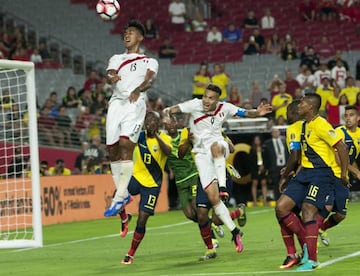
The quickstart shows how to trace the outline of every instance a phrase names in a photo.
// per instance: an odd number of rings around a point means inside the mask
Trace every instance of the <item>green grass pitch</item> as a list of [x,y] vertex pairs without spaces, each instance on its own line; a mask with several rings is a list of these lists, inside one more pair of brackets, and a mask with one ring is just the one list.
[[[186,220],[181,211],[174,211],[157,214],[149,219],[146,235],[136,254],[133,265],[121,265],[120,262],[129,248],[136,220],[135,216],[131,222],[129,234],[124,238],[119,238],[119,218],[113,218],[48,226],[44,227],[44,247],[33,249],[0,249],[1,275],[143,275],[192,275],[276,275],[295,272],[291,270],[282,270],[278,268],[286,254],[273,208],[267,207],[248,208],[248,221],[244,229],[244,250],[241,254],[236,253],[233,245],[230,241],[231,235],[227,230],[224,238],[219,238],[220,246],[217,250],[218,258],[203,262],[197,260],[206,251],[196,224]],[[347,219],[336,227],[328,231],[331,242],[330,247],[320,246],[318,250],[318,257],[323,266],[311,273],[318,275],[360,275],[360,203],[350,202]]]

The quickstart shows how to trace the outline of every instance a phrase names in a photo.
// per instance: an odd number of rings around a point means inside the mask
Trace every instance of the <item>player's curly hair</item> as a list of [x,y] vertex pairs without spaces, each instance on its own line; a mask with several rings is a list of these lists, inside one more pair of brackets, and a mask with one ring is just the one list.
[[220,96],[222,92],[220,87],[214,84],[210,83],[209,83],[206,88],[208,90],[209,90],[213,91],[219,94]]
[[144,25],[137,20],[133,19],[132,19],[126,24],[128,25],[124,28],[126,29],[130,27],[134,27],[135,28],[140,32],[142,36],[145,36],[145,29]]

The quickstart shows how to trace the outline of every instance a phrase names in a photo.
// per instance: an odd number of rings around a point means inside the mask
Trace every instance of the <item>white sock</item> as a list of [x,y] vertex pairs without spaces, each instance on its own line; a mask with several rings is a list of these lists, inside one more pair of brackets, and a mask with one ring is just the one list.
[[215,171],[215,173],[217,177],[219,185],[219,187],[226,187],[226,174],[225,157],[218,157],[213,159],[214,163]]
[[232,219],[231,218],[228,210],[224,203],[221,200],[217,205],[213,206],[213,208],[216,214],[220,219],[226,226],[230,231],[233,231],[236,227]]
[[127,188],[131,177],[133,172],[133,161],[131,160],[127,160],[125,161],[120,161],[120,169],[118,175],[119,178],[117,190],[115,196],[114,195],[113,201],[123,201],[123,199],[129,195]]
[[114,183],[116,189],[118,189],[119,185],[120,178],[121,168],[122,165],[120,159],[119,161],[113,162],[110,163],[111,170]]

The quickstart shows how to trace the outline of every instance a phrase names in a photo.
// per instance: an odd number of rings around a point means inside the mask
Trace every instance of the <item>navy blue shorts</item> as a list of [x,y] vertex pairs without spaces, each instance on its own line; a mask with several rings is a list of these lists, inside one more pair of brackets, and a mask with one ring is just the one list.
[[335,177],[334,184],[334,188],[328,196],[327,196],[325,205],[331,205],[333,206],[332,211],[337,212],[341,214],[346,216],[348,203],[350,199],[350,192],[349,188],[344,185],[341,180],[341,179]]
[[144,186],[140,183],[133,177],[131,177],[128,187],[128,190],[131,195],[136,195],[140,194],[140,196],[139,209],[151,215],[154,215],[154,213],[159,194],[160,194],[160,188],[162,187],[146,187]]
[[324,208],[326,199],[333,189],[335,176],[330,168],[302,168],[298,174],[293,178],[290,181],[284,193],[284,194],[288,196],[295,202],[297,207],[301,208],[302,203],[306,202],[315,206],[320,210]]
[[[198,180],[197,186],[196,201],[196,206],[208,209],[212,208],[212,206],[208,199],[207,195],[202,186],[199,177]],[[232,193],[232,188],[233,184],[232,177],[227,172],[226,177],[226,184],[227,190],[229,194],[229,198],[232,196],[231,191]]]

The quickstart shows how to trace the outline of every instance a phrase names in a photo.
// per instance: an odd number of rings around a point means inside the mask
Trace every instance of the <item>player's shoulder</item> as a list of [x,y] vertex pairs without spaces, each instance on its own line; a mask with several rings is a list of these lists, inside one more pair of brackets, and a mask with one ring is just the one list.
[[304,122],[303,120],[299,120],[295,122],[288,126],[287,130],[288,132],[291,131],[299,131],[300,129],[300,132]]

